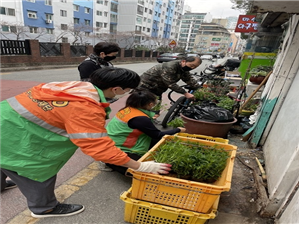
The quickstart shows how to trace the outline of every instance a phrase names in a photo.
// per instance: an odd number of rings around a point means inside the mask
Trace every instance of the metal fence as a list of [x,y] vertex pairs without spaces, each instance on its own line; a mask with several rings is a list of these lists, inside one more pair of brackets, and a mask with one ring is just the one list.
[[79,45],[75,46],[70,46],[70,52],[72,57],[79,57],[86,56],[86,46],[84,45],[77,46]]
[[40,49],[40,56],[60,56],[62,55],[61,50],[61,44],[59,43],[47,43],[41,42],[39,43]]
[[0,55],[29,55],[31,54],[29,42],[28,40],[23,41],[11,40],[0,40],[1,47],[0,50]]

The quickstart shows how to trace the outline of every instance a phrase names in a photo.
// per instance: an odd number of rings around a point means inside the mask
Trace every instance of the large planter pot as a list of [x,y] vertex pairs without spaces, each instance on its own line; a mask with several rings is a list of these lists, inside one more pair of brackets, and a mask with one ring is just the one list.
[[252,76],[249,78],[250,82],[257,84],[262,84],[260,83],[264,80],[265,76]]
[[227,138],[227,135],[233,124],[237,122],[237,121],[236,117],[232,122],[210,122],[192,119],[187,117],[182,114],[181,113],[181,117],[184,122],[185,122],[184,125],[186,129],[186,132],[192,134],[197,134],[215,137],[226,138]]

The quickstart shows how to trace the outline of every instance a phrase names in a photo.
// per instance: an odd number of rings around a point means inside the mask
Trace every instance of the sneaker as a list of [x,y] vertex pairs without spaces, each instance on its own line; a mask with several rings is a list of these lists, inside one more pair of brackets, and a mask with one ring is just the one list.
[[52,217],[69,216],[77,214],[81,212],[85,209],[85,207],[81,205],[71,204],[60,204],[60,202],[57,206],[50,211],[48,211],[38,214],[36,214],[32,212],[31,215],[32,217],[37,218]]
[[10,180],[6,180],[6,188],[5,186],[4,190],[13,189],[11,188],[16,188],[17,186],[14,182]]
[[113,170],[113,169],[109,167],[103,162],[99,161],[99,169],[103,171],[110,172],[114,171]]

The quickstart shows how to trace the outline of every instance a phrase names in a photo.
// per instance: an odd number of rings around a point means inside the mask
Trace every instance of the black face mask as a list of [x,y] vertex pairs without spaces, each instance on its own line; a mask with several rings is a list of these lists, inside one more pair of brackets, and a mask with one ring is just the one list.
[[193,69],[187,66],[182,67],[182,70],[185,71],[189,71],[193,70]]
[[115,56],[105,56],[103,60],[107,61],[107,62],[115,59],[117,57]]

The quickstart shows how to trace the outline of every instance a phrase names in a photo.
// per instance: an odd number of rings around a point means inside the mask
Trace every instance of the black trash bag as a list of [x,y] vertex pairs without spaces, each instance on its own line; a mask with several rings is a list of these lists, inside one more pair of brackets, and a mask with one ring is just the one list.
[[230,111],[216,105],[215,103],[211,102],[204,102],[200,105],[193,105],[188,108],[183,114],[185,116],[192,119],[205,121],[212,122],[231,122],[235,119],[233,115]]

